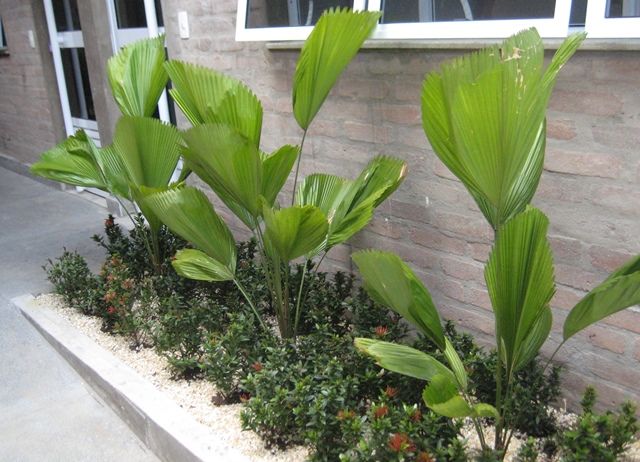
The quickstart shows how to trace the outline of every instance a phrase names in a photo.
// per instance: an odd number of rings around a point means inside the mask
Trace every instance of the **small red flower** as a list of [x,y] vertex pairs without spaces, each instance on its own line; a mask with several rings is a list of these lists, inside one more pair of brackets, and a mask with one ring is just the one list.
[[416,462],[434,462],[434,460],[430,454],[424,451],[421,451],[418,455],[416,459]]
[[340,421],[347,420],[352,418],[355,417],[355,412],[350,410],[339,410],[337,415],[337,419]]
[[389,448],[393,451],[398,453],[405,452],[411,452],[415,451],[415,446],[406,434],[402,433],[394,433],[390,438],[388,444]]
[[250,393],[246,392],[244,392],[239,395],[239,397],[240,401],[244,403],[248,401],[251,397]]
[[263,369],[263,365],[259,362],[255,362],[250,366],[255,370],[253,371],[259,372]]
[[392,386],[387,386],[384,393],[388,398],[392,398],[396,396],[398,392],[397,388],[391,387]]
[[387,335],[388,333],[388,328],[385,326],[378,326],[375,328],[375,332],[376,336],[381,337],[383,337]]
[[422,418],[422,414],[420,410],[416,409],[410,417],[411,420],[416,423],[420,421]]
[[108,216],[110,217],[105,220],[104,224],[106,228],[109,228],[114,226],[114,220],[112,216]]
[[378,419],[383,417],[387,415],[389,411],[388,407],[386,405],[382,405],[375,408],[374,407],[373,414],[374,418]]
[[111,315],[115,314],[117,311],[115,307],[113,306],[109,306],[107,309],[107,313]]

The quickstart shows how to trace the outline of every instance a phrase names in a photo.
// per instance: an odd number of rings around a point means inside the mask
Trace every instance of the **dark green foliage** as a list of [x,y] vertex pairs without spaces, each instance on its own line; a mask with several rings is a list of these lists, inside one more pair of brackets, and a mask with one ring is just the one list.
[[349,410],[343,411],[339,416],[343,438],[350,443],[351,448],[340,455],[340,460],[344,462],[369,461],[402,461],[406,460],[429,461],[437,460],[462,462],[467,460],[463,446],[457,439],[459,425],[450,420],[437,415],[427,409],[421,404],[406,405],[394,395],[396,389],[388,388],[379,396],[378,400],[370,404],[363,416]]
[[53,284],[55,293],[61,295],[66,304],[80,311],[85,314],[93,315],[98,313],[101,308],[101,294],[99,290],[99,279],[92,273],[83,257],[76,252],[64,249],[63,254],[54,261],[48,259],[48,264],[43,267],[47,274],[48,280]]
[[[109,255],[119,255],[125,264],[131,269],[133,277],[139,280],[144,276],[155,272],[148,248],[152,245],[151,233],[141,214],[133,216],[134,226],[127,235],[116,222],[111,214],[105,221],[105,237],[96,234],[91,238],[105,249]],[[170,260],[177,250],[186,247],[186,242],[179,237],[168,231],[167,227],[161,226],[158,237],[158,246],[162,257],[161,274],[167,275],[174,272],[171,266]]]
[[518,462],[536,462],[538,457],[539,452],[537,448],[536,441],[533,437],[529,437],[525,443],[521,446],[518,452],[517,459]]
[[628,402],[621,405],[618,413],[608,411],[602,414],[596,413],[593,408],[597,399],[595,389],[588,387],[582,401],[582,412],[574,426],[560,435],[559,444],[563,462],[584,462],[593,461],[612,462],[616,461],[633,439],[639,428],[635,414],[636,407]]
[[113,255],[108,258],[103,266],[100,274],[102,298],[104,306],[103,310],[98,313],[103,319],[103,330],[107,332],[114,332],[132,337],[136,347],[140,344],[140,332],[141,320],[134,312],[133,308],[136,292],[136,283],[131,276],[131,271],[125,262],[117,255]]

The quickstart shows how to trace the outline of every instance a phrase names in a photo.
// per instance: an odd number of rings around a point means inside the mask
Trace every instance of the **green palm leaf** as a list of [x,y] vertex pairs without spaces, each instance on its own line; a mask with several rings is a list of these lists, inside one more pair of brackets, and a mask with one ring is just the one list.
[[322,174],[309,175],[300,185],[296,195],[296,203],[300,205],[313,205],[320,208],[326,215],[330,224],[327,240],[319,250],[328,250],[335,245],[345,242],[362,229],[370,222],[376,207],[398,187],[406,175],[406,164],[398,159],[386,156],[378,156],[369,163],[356,180],[351,181],[334,175]]
[[[194,272],[196,265],[206,269],[213,274],[235,274],[236,258],[236,247],[232,234],[224,222],[215,211],[213,206],[202,191],[192,187],[174,187],[167,190],[148,195],[143,202],[170,230],[193,244],[214,261],[213,263],[194,254],[186,254],[190,263],[187,272],[187,265],[185,261],[179,264],[183,266],[186,275],[188,271]],[[226,273],[220,269],[225,268]]]
[[496,320],[496,336],[509,374],[524,365],[537,351],[533,351],[540,345],[541,336],[537,334],[539,328],[543,335],[550,322],[549,303],[555,291],[552,255],[546,236],[549,221],[544,214],[535,208],[529,208],[505,224],[500,232],[485,268],[485,277]]
[[426,405],[435,412],[441,415],[451,418],[461,418],[469,416],[473,414],[473,409],[464,399],[459,393],[459,391],[453,378],[447,375],[441,374],[434,376],[423,392],[423,399]]
[[250,229],[254,229],[261,211],[259,196],[262,190],[262,182],[263,170],[261,156],[256,146],[229,126],[217,124],[201,124],[189,130],[183,134],[186,145],[182,152],[190,168],[204,181],[211,187],[218,196]]
[[125,47],[107,61],[107,69],[110,86],[116,103],[124,115],[150,117],[155,112],[158,101],[168,81],[168,76],[163,66],[165,59],[164,35],[138,41]]
[[52,149],[43,153],[40,160],[32,165],[30,169],[33,174],[49,179],[76,186],[87,187],[93,187],[107,191],[110,189],[104,178],[94,154],[96,150],[91,139],[87,137],[84,131],[80,130]]
[[172,125],[163,122],[155,118],[123,116],[119,120],[116,126],[112,144],[109,149],[119,158],[126,172],[128,181],[136,186],[143,185],[152,188],[161,188],[167,186],[177,165],[180,155],[179,149],[181,138],[177,129]]
[[258,148],[260,141],[263,113],[262,105],[253,92],[245,85],[239,81],[208,68],[175,60],[169,60],[165,66],[173,85],[170,94],[188,119],[195,126],[206,123],[224,124],[228,125],[247,138]]
[[453,380],[454,376],[453,372],[440,362],[431,356],[421,351],[405,345],[401,345],[372,339],[362,338],[357,338],[353,341],[357,349],[375,359],[377,364],[388,370],[405,375],[427,381],[429,381],[435,376],[441,374],[448,376]]
[[318,247],[325,239],[328,228],[328,224],[325,215],[315,206],[295,206],[278,210],[273,210],[265,205],[263,213],[265,225],[265,239],[267,243],[267,248],[273,249],[284,262],[288,262],[294,259],[309,253]]
[[640,303],[640,255],[633,258],[614,272],[604,281],[588,293],[570,312],[564,323],[563,336],[565,340],[592,324],[623,309]]
[[173,261],[172,265],[178,274],[182,276],[190,279],[206,281],[222,281],[233,280],[235,276],[228,268],[203,252],[195,249],[184,249],[177,252]]
[[386,252],[371,250],[355,252],[352,257],[362,276],[365,288],[371,297],[379,303],[392,309],[414,325],[444,352],[446,348],[446,343],[439,315],[428,291],[409,267],[396,255]]
[[354,12],[344,9],[327,10],[320,18],[302,48],[295,72],[293,86],[293,109],[296,120],[302,129],[307,129],[340,75],[372,32],[380,17],[380,13],[374,12]]
[[543,71],[543,49],[541,40],[535,29],[528,29],[506,40],[502,45],[491,47],[455,60],[443,66],[440,72],[428,74],[423,86],[422,105],[424,130],[436,153],[443,162],[465,185],[492,226],[497,229],[527,206],[536,190],[542,170],[545,145],[545,116],[546,106],[559,70],[577,49],[584,38],[584,33],[569,37],[555,55],[547,71]]
[[285,183],[299,154],[299,149],[297,146],[285,145],[280,148],[271,154],[262,157],[262,165],[263,171],[261,189],[261,194],[265,199],[268,205],[272,206]]

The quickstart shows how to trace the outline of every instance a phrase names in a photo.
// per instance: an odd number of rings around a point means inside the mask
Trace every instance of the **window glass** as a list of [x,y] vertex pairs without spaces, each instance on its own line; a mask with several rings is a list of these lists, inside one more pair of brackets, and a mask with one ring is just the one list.
[[78,8],[76,0],[52,0],[52,4],[54,13],[57,31],[60,32],[77,31],[81,30],[80,19],[79,20]]
[[60,50],[72,117],[84,119],[95,120],[95,111],[92,97],[84,48],[61,48]]
[[[118,29],[137,28],[146,28],[147,24],[145,12],[144,0],[114,0]],[[158,25],[159,27],[163,27],[162,9],[160,0],[154,0]]]
[[353,0],[247,0],[247,28],[253,28],[299,26],[310,26],[315,24],[325,10],[334,7],[346,7],[353,8]]
[[570,22],[570,26],[584,27],[586,18],[587,0],[573,0],[571,7]]
[[383,15],[382,23],[436,22],[441,21],[490,20],[554,18],[555,0],[540,0],[536,1],[526,0],[385,0],[382,5]]
[[640,17],[640,0],[609,0],[606,15],[607,18]]

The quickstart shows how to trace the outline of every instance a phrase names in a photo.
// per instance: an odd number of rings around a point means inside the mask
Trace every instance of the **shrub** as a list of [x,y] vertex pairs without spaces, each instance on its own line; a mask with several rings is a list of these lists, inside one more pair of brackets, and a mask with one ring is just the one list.
[[124,263],[120,257],[115,255],[108,257],[102,268],[100,275],[102,286],[104,309],[100,314],[103,318],[103,325],[102,329],[106,332],[113,332],[131,336],[136,347],[140,344],[140,328],[142,321],[134,310],[136,285],[128,266]]
[[559,444],[563,462],[584,462],[593,461],[612,462],[616,461],[633,439],[639,429],[635,413],[637,408],[632,404],[628,402],[621,405],[618,413],[608,411],[603,414],[596,413],[593,408],[597,398],[595,389],[588,387],[581,402],[582,412],[574,426],[560,435]]
[[99,289],[99,281],[97,277],[93,275],[84,258],[76,252],[64,249],[63,254],[54,261],[49,259],[48,264],[42,267],[47,274],[47,278],[53,284],[55,293],[61,295],[65,303],[85,314],[92,315],[97,314],[101,306],[101,297]]

